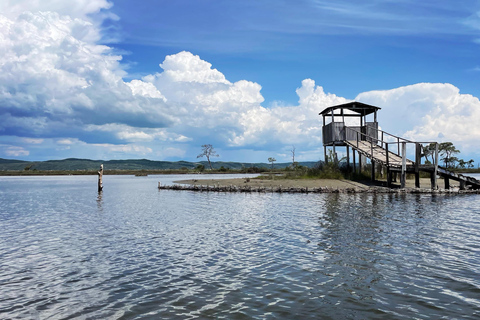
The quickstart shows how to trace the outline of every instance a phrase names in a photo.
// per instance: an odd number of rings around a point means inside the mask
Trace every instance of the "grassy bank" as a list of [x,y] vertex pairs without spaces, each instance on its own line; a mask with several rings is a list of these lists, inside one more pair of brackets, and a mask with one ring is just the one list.
[[[141,176],[165,174],[230,174],[253,173],[261,173],[266,171],[266,169],[256,168],[246,168],[241,170],[222,169],[206,170],[201,171],[189,169],[177,169],[155,170],[148,170],[144,169],[140,170],[104,170],[104,175],[132,175]],[[97,175],[97,170],[5,170],[0,172],[0,176],[35,176],[58,175]]]

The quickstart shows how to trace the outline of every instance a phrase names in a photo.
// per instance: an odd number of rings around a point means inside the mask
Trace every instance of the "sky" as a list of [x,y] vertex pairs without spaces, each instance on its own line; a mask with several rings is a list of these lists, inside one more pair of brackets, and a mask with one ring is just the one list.
[[0,4],[0,158],[36,161],[67,158],[178,160],[197,161],[203,144],[212,144],[219,155],[218,161],[265,162],[272,156],[279,162],[290,162],[295,148],[295,161],[314,161],[323,159],[322,120],[318,114],[327,107],[351,101],[358,101],[380,107],[378,119],[381,128],[387,132],[417,141],[453,142],[460,151],[459,159],[480,161],[480,0],[445,1],[381,0],[354,1],[298,0],[294,1],[248,0],[239,1],[211,0],[110,0],[3,0]]

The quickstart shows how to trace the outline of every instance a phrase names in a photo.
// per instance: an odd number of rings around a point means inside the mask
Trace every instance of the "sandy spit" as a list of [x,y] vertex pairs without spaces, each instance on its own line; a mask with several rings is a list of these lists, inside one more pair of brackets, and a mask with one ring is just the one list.
[[[370,181],[355,181],[339,179],[273,179],[273,180],[238,178],[233,179],[195,179],[174,181],[173,183],[202,186],[225,186],[246,187],[259,188],[257,187],[276,188],[280,187],[283,188],[326,188],[343,190],[348,189],[354,189],[359,191],[366,190],[372,187],[385,186],[386,182],[382,181],[378,181],[374,183]],[[426,179],[421,179],[420,185],[422,189],[430,189],[430,179]],[[415,188],[415,180],[407,180],[406,188]],[[443,180],[438,180],[439,187],[442,187]],[[397,182],[396,186],[399,187]]]

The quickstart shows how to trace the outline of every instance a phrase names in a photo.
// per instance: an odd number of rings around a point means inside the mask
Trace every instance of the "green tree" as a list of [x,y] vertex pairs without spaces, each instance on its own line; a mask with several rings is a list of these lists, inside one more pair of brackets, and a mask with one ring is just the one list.
[[445,143],[440,143],[438,148],[440,156],[442,156],[441,160],[445,162],[445,167],[448,167],[452,165],[450,164],[455,162],[452,160],[458,161],[458,159],[453,156],[461,152],[460,151],[456,149],[452,142],[443,142]]
[[471,159],[466,163],[468,164],[468,168],[474,168],[474,161],[475,160]]
[[206,144],[201,146],[202,150],[202,153],[197,156],[197,158],[206,157],[209,165],[211,170],[212,168],[213,170],[210,159],[212,157],[219,157],[219,156],[214,149],[214,147],[210,144]]
[[[427,163],[433,164],[435,160],[435,155],[436,143],[434,142],[426,146],[423,146],[423,155],[425,158]],[[431,160],[428,158],[431,157]]]

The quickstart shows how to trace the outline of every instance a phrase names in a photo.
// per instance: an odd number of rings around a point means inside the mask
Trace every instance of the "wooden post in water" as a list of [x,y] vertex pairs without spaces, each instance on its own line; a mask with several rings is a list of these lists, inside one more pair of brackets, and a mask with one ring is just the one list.
[[97,172],[98,176],[98,192],[101,192],[103,189],[102,181],[103,175],[104,168],[103,170],[103,164],[100,165],[100,170]]

